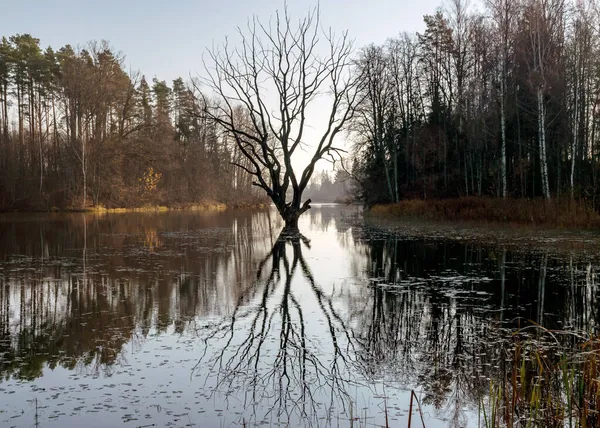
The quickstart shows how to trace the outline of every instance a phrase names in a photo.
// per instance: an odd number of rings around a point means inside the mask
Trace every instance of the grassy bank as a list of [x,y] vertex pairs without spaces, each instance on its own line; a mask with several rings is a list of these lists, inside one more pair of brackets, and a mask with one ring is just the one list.
[[178,210],[201,211],[222,211],[228,208],[227,204],[216,202],[201,202],[203,203],[191,204],[186,204],[170,206],[154,205],[148,205],[140,207],[126,208],[121,207],[115,208],[109,208],[102,206],[90,207],[85,209],[86,212],[103,213],[113,213],[136,212],[161,212]]
[[78,212],[101,213],[116,213],[139,212],[155,212],[178,211],[186,210],[187,211],[224,211],[228,209],[233,209],[264,208],[268,205],[264,203],[226,203],[210,201],[203,201],[205,202],[171,205],[167,206],[163,205],[146,205],[138,207],[116,207],[94,206],[84,208],[78,207],[69,207],[62,209],[53,207],[48,210],[30,209],[21,210],[1,211],[0,212]]
[[583,204],[569,199],[549,200],[506,199],[483,197],[465,197],[460,198],[437,200],[407,200],[394,204],[376,205],[369,210],[369,214],[374,215],[426,219],[431,220],[464,221],[507,223],[561,227],[600,227],[600,215]]

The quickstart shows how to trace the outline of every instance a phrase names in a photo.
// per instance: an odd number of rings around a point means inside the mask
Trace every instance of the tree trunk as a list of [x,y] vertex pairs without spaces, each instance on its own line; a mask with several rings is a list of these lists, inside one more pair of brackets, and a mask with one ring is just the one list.
[[540,169],[542,181],[542,188],[544,196],[547,200],[551,198],[549,187],[548,171],[546,150],[545,117],[543,94],[540,86],[537,91],[538,105],[538,118],[539,140]]
[[521,189],[521,197],[526,197],[527,191],[527,177],[524,170],[523,165],[523,161],[522,150],[523,148],[521,138],[521,130],[520,113],[518,103],[519,103],[517,90],[515,90],[515,103],[517,126],[517,139],[519,150],[519,169]]
[[3,81],[3,94],[4,94],[2,106],[3,112],[3,116],[2,131],[6,142],[8,139],[8,85],[6,80],[4,83]]
[[82,154],[81,158],[82,174],[83,196],[82,204],[82,208],[85,209],[86,205],[87,195],[87,174],[86,151],[86,146],[85,137],[81,135],[82,141]]
[[[84,210],[86,206],[87,192],[87,172],[85,166],[82,167],[83,177],[83,194],[82,207]],[[83,162],[85,163],[85,159]]]
[[478,196],[482,196],[482,190],[483,162],[483,157],[480,153],[479,157],[478,170]]
[[39,180],[40,178],[39,185],[39,192],[41,196],[43,189],[43,175],[44,171],[43,164],[43,153],[42,140],[39,135],[39,159],[40,175]]
[[298,227],[298,223],[299,215],[300,217],[299,211],[294,210],[294,211],[289,212],[284,219],[285,223],[284,230],[290,232],[296,232],[300,229]]
[[387,163],[385,156],[385,149],[382,147],[380,151],[380,156],[381,154],[387,184],[389,196],[391,202],[394,202],[394,194],[391,181],[389,169]]
[[296,189],[294,189],[294,196],[292,202],[288,203],[285,202],[285,194],[279,195],[275,197],[271,195],[271,197],[281,216],[285,223],[284,229],[285,233],[292,234],[299,232],[298,223],[299,217],[305,212],[311,208],[310,204],[312,199],[308,199],[302,204],[300,203],[301,197],[300,187]]
[[392,201],[396,203],[399,202],[399,198],[398,179],[398,160],[397,145],[395,145],[394,148],[394,191],[395,189],[394,197],[394,201]]
[[500,106],[501,114],[501,127],[502,143],[501,150],[502,190],[502,198],[507,198],[507,173],[506,150],[506,139],[505,100],[505,82],[503,76],[501,80]]
[[575,187],[574,183],[576,163],[577,153],[578,131],[578,89],[576,88],[574,92],[575,96],[574,118],[573,121],[573,139],[571,153],[571,166],[570,183],[571,199],[574,199],[575,195]]
[[467,165],[468,167],[466,151],[463,152],[464,164],[464,174],[465,188],[465,192],[466,192],[465,196],[469,196],[469,185],[468,174]]

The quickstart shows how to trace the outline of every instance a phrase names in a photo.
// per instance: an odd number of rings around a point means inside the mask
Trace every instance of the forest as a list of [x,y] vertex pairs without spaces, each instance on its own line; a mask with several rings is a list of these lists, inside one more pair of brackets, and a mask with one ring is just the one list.
[[41,49],[40,40],[28,34],[18,34],[0,41],[0,210],[22,210],[81,209],[94,206],[117,207],[137,207],[147,205],[183,206],[204,201],[232,203],[255,203],[262,196],[252,187],[248,175],[231,165],[240,155],[213,123],[200,114],[202,106],[183,79],[178,78],[170,84],[155,78],[149,81],[139,73],[125,71],[123,57],[106,42],[91,42],[81,49],[67,45],[55,51],[52,47]]
[[[314,169],[313,163],[292,196],[298,212],[303,189],[317,199],[350,200],[338,194],[350,190],[354,199],[367,206],[410,199],[431,200],[467,196],[578,201],[597,211],[600,206],[600,6],[596,0],[489,0],[475,5],[463,0],[450,0],[424,18],[424,31],[414,34],[401,33],[382,44],[357,48],[350,57],[350,44],[344,36],[337,61],[353,75],[352,84],[338,94],[346,112],[315,159],[338,150],[330,144],[337,133],[351,145],[332,181],[316,174],[307,186]],[[124,57],[105,42],[90,42],[82,47],[41,48],[40,40],[28,34],[16,34],[0,41],[0,210],[84,209],[90,207],[187,206],[205,201],[250,204],[292,191],[286,183],[295,183],[277,156],[290,156],[284,149],[299,113],[291,114],[290,123],[281,122],[281,130],[258,127],[257,114],[245,98],[230,106],[223,92],[217,101],[198,92],[198,85],[179,78],[170,83],[123,69]],[[218,75],[232,53],[213,52],[217,67],[211,87],[218,89],[227,75]],[[307,87],[285,96],[313,96],[322,89]],[[310,15],[298,36],[306,37],[314,26]],[[338,182],[335,191],[318,189],[319,183]],[[283,70],[273,70],[271,77],[276,86]],[[296,53],[286,50],[288,60],[313,51]],[[336,67],[326,71],[339,80]],[[266,159],[259,158],[259,147],[266,150]],[[280,152],[271,145],[280,138]],[[245,81],[233,79],[232,84],[247,85]]]
[[346,165],[359,184],[356,190],[358,196],[367,206],[409,199],[436,199],[461,196],[511,198],[575,199],[595,209],[599,209],[600,99],[600,8],[597,1],[533,0],[486,0],[482,3],[469,5],[466,0],[449,0],[438,10],[424,17],[425,31],[415,34],[401,34],[382,45],[371,45],[360,49],[357,59],[358,72],[363,80],[363,95],[349,130],[354,144],[354,158]]

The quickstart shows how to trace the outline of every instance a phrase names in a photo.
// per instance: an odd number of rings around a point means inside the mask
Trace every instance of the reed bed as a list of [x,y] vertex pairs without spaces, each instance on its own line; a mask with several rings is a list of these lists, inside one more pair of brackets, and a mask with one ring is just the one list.
[[385,215],[397,217],[407,217],[436,220],[490,222],[501,223],[511,223],[565,227],[600,227],[600,215],[584,203],[569,199],[557,199],[548,201],[540,199],[508,199],[484,197],[461,197],[461,198],[430,200],[406,200],[393,204],[375,205],[368,212],[373,215]]
[[[505,375],[490,381],[488,396],[480,401],[479,412],[480,425],[487,428],[498,427],[600,427],[600,337],[595,335],[586,336],[567,332],[553,332],[536,325],[541,333],[534,337],[522,335],[520,331],[514,334],[514,344]],[[575,346],[568,348],[565,344],[564,337],[567,342]]]

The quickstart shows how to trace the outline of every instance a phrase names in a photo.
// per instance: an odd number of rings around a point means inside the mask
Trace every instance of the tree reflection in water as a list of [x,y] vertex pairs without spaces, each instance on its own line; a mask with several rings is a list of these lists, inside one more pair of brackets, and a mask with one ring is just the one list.
[[266,239],[273,225],[267,212],[246,212],[235,216],[185,213],[158,215],[135,214],[120,216],[100,216],[84,214],[16,219],[4,218],[0,235],[0,382],[12,379],[33,380],[42,376],[45,367],[52,369],[62,367],[85,375],[109,377],[139,349],[150,334],[162,334],[172,327],[175,334],[183,334],[197,317],[230,312],[240,292],[236,285],[250,282],[254,273],[250,261],[263,256],[270,247]]
[[[362,251],[356,251],[355,276],[362,269],[366,270],[369,281],[368,287],[350,296],[347,303],[358,350],[358,359],[367,378],[384,380],[395,385],[411,385],[424,394],[423,403],[431,405],[450,426],[468,426],[468,414],[477,414],[479,405],[489,399],[490,384],[509,394],[514,374],[518,382],[523,373],[514,373],[515,349],[522,343],[535,343],[550,356],[553,364],[558,364],[561,357],[576,352],[578,343],[571,334],[560,335],[556,330],[589,331],[597,326],[596,314],[592,309],[597,299],[597,289],[593,286],[594,269],[588,261],[575,262],[560,256],[551,257],[546,249],[508,253],[505,249],[477,244],[459,244],[449,241],[412,240],[398,235],[371,235],[355,237],[355,243],[364,243]],[[554,338],[535,327],[536,323],[555,331]],[[553,388],[557,385],[560,393],[561,379],[556,379]]]
[[[317,424],[319,419],[331,412],[330,417],[339,418],[349,412],[352,400],[348,388],[360,385],[350,374],[355,354],[354,343],[351,332],[334,306],[332,299],[318,284],[303,254],[303,249],[310,249],[310,241],[301,234],[290,235],[283,230],[269,253],[258,265],[255,282],[240,298],[234,314],[221,324],[210,326],[204,334],[205,352],[195,368],[200,376],[205,376],[209,365],[206,382],[213,385],[213,393],[221,395],[226,401],[243,394],[244,408],[253,408],[252,418],[256,422],[271,418]],[[313,301],[318,309],[316,314],[304,308],[311,305],[306,295],[298,296],[308,289]],[[323,321],[322,327],[315,326],[314,317],[320,317]]]
[[[14,415],[7,415],[8,397],[16,404],[28,396],[30,383],[48,381],[51,372],[73,388],[69,398],[100,399],[105,391],[82,391],[78,383],[68,380],[71,372],[104,385],[145,377],[128,406],[144,406],[150,398],[146,391],[167,391],[153,399],[180,415],[187,406],[209,427],[220,421],[348,426],[347,416],[363,417],[362,406],[364,402],[368,415],[384,420],[379,407],[386,399],[391,425],[405,425],[410,394],[404,392],[414,389],[422,400],[427,426],[476,426],[477,406],[489,399],[490,381],[509,393],[515,352],[514,329],[541,322],[546,329],[592,332],[599,323],[598,257],[575,251],[565,256],[546,249],[516,251],[512,247],[438,238],[415,237],[369,229],[345,220],[338,207],[324,206],[309,212],[302,225],[313,245],[304,236],[272,233],[282,226],[272,220],[268,212],[85,215],[0,219],[0,386],[16,392],[10,397],[7,394],[0,423]],[[560,355],[547,352],[547,360],[554,364],[579,345],[572,336],[554,334],[560,342]],[[180,401],[170,405],[168,395],[183,389]],[[541,342],[540,328],[523,332]],[[179,375],[177,388],[166,388],[163,384]],[[374,394],[372,390],[385,385],[386,398]],[[206,394],[211,391],[215,400],[206,404]],[[219,415],[223,402],[232,404]],[[41,399],[52,392],[36,392]]]

